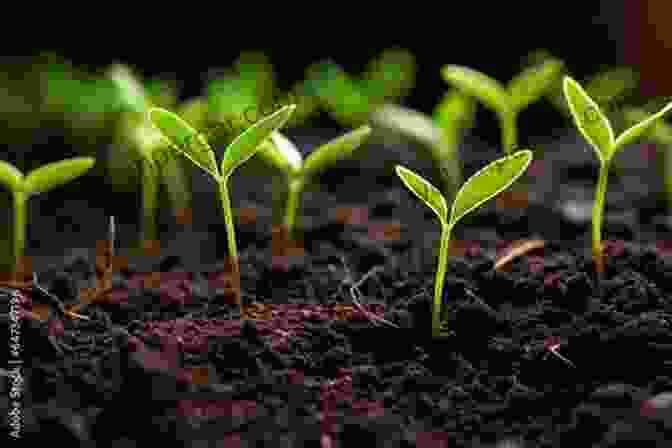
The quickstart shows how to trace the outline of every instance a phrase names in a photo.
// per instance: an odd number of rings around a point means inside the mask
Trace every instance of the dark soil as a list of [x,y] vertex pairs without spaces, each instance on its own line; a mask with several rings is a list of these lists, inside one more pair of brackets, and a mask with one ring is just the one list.
[[[672,273],[670,228],[656,163],[643,157],[647,145],[628,147],[617,158],[607,195],[604,236],[608,241],[607,273],[601,286],[596,283],[590,253],[590,214],[597,175],[596,157],[578,135],[532,146],[540,161],[511,189],[518,198],[528,191],[527,201],[495,201],[458,225],[445,284],[443,312],[452,335],[435,341],[431,337],[431,308],[438,252],[439,223],[432,211],[405,190],[390,168],[397,161],[428,177],[430,165],[407,146],[369,145],[358,161],[342,163],[302,198],[303,248],[283,257],[270,229],[279,219],[271,198],[281,196],[270,172],[244,167],[233,177],[232,198],[237,211],[242,298],[257,319],[241,321],[238,307],[231,302],[223,272],[227,246],[223,219],[213,183],[194,168],[193,226],[176,226],[169,213],[161,218],[162,254],[152,259],[130,255],[128,266],[115,273],[112,292],[104,303],[95,303],[79,311],[89,320],[62,317],[55,306],[49,320],[22,319],[20,338],[22,354],[21,441],[48,441],[58,446],[131,447],[147,443],[163,447],[407,447],[430,448],[477,447],[668,447],[672,434],[672,319]],[[105,238],[107,217],[114,213],[120,226],[117,239],[122,255],[137,239],[138,198],[125,196],[103,201],[67,187],[31,202],[28,248],[41,286],[63,304],[76,303],[79,291],[93,285],[96,241]],[[470,137],[462,148],[468,174],[500,154]],[[493,266],[515,240],[542,238],[546,246],[518,257],[499,270]],[[35,287],[19,292],[22,309],[27,311],[50,299]],[[0,295],[1,329],[9,327],[10,290]],[[158,272],[158,284],[143,284],[143,273]],[[0,395],[3,416],[10,405],[10,393]],[[5,349],[2,362],[10,367]],[[4,435],[12,431],[3,421]]]

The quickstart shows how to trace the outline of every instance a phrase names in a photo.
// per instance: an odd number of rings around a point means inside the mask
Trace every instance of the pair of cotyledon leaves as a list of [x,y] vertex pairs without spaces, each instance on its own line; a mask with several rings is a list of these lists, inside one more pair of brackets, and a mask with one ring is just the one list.
[[277,131],[288,121],[295,106],[289,105],[262,119],[239,135],[228,147],[224,153],[220,169],[218,169],[214,154],[205,137],[178,116],[166,110],[156,108],[150,109],[150,119],[159,130],[191,161],[219,181],[228,178],[234,170],[258,152],[264,159],[287,174],[291,178],[300,175],[305,179],[309,178],[326,167],[348,155],[364,141],[370,132],[370,127],[364,126],[331,141],[309,155],[304,162],[300,153],[293,143]]
[[65,184],[87,172],[95,164],[95,159],[88,157],[79,157],[46,164],[31,171],[26,176],[13,165],[7,162],[0,160],[0,182],[13,193],[23,193],[27,196],[43,193],[57,187]]
[[672,108],[671,102],[658,112],[645,118],[641,116],[642,120],[615,137],[613,129],[609,120],[596,103],[585,91],[580,84],[569,77],[565,77],[563,84],[563,90],[576,126],[580,132],[595,150],[601,164],[609,163],[619,149],[626,145],[634,142],[641,136],[646,134],[656,125],[656,121]]

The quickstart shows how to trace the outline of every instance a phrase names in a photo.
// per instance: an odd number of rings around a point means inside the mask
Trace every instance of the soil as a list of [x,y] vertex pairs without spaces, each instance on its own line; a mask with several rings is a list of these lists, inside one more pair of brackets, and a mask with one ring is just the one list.
[[[0,293],[0,328],[9,330],[12,316],[21,315],[20,347],[23,364],[19,376],[10,374],[9,351],[2,350],[7,380],[0,398],[4,416],[12,403],[9,387],[19,392],[20,440],[87,447],[132,447],[147,443],[165,447],[304,447],[331,448],[360,446],[437,448],[470,447],[664,447],[672,440],[672,274],[670,224],[660,176],[648,145],[632,145],[617,156],[607,193],[604,232],[607,272],[598,284],[590,255],[590,215],[598,165],[592,150],[574,133],[532,145],[538,160],[505,198],[494,201],[456,226],[441,310],[451,335],[440,339],[431,338],[431,315],[440,228],[434,213],[405,190],[391,168],[396,161],[430,178],[430,164],[405,143],[370,144],[357,160],[342,162],[301,198],[302,243],[293,248],[278,242],[278,209],[271,200],[282,196],[277,177],[252,163],[233,176],[231,194],[236,211],[241,291],[247,318],[242,320],[226,275],[226,234],[214,184],[194,167],[193,223],[176,224],[169,212],[161,215],[161,252],[153,257],[136,255],[128,249],[138,237],[139,196],[121,195],[106,199],[100,185],[69,186],[31,200],[27,248],[40,285]],[[97,242],[104,240],[108,215],[117,217],[117,250],[128,261],[115,266],[111,293],[76,312],[84,318],[67,316],[53,303],[76,304],[83,290],[95,286]],[[469,174],[500,154],[472,136],[467,138],[461,151]],[[496,264],[523,240],[543,240],[501,266]],[[337,132],[295,136],[304,151]],[[14,442],[8,422],[3,420],[3,435]],[[85,193],[97,187],[97,198]]]

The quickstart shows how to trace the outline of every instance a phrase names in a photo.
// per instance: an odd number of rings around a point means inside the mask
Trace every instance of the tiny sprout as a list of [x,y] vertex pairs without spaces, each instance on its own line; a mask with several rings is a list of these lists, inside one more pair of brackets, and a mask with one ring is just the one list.
[[461,66],[449,65],[443,67],[442,74],[445,81],[469,95],[477,98],[487,107],[496,112],[502,127],[502,143],[506,154],[510,154],[518,146],[517,127],[516,123],[518,114],[531,104],[539,100],[560,74],[564,64],[556,59],[549,59],[539,64],[524,70],[515,77],[505,86],[496,80],[476,70]]
[[[183,168],[178,162],[171,147],[167,145],[161,134],[146,119],[147,110],[154,105],[149,94],[129,68],[116,64],[109,69],[108,75],[117,90],[122,109],[126,114],[122,122],[121,135],[132,151],[131,157],[139,162],[141,177],[142,199],[142,241],[149,244],[158,240],[157,223],[159,185],[162,180],[172,205],[174,215],[178,217],[191,208],[188,183]],[[123,148],[118,151],[110,151],[108,163],[111,171],[115,172],[114,167],[129,160],[121,160]],[[122,176],[127,183],[128,171],[124,169],[118,178]],[[169,97],[163,99],[169,102]]]
[[[159,108],[151,108],[148,112],[149,118],[152,123],[173,146],[196,165],[208,173],[218,184],[226,224],[229,255],[233,264],[234,276],[239,277],[238,259],[234,229],[234,224],[227,184],[229,178],[235,169],[244,163],[261,149],[261,144],[288,121],[293,111],[296,106],[289,105],[262,119],[236,137],[226,150],[221,163],[221,169],[217,165],[214,152],[203,135],[199,133],[185,121],[172,112]],[[235,290],[236,300],[240,308],[242,318],[244,318],[242,303],[240,299],[240,291]],[[234,279],[235,284],[239,284],[238,279]]]
[[647,117],[623,132],[616,139],[610,121],[602,112],[597,104],[585,91],[578,82],[569,77],[565,77],[563,83],[563,91],[576,127],[596,152],[600,165],[598,182],[592,218],[592,254],[598,276],[602,276],[604,272],[604,262],[602,252],[601,234],[602,218],[605,202],[609,168],[613,157],[622,147],[637,140],[654,126],[656,121],[672,108],[672,102],[656,113]]
[[14,206],[14,243],[13,247],[14,267],[14,274],[18,275],[19,264],[23,257],[25,246],[25,235],[27,223],[27,200],[32,196],[43,193],[69,182],[82,175],[92,168],[96,160],[89,157],[76,157],[46,164],[29,172],[26,176],[10,163],[0,160],[0,183],[6,187],[12,194]]
[[528,167],[533,157],[531,150],[521,150],[490,163],[470,177],[458,191],[452,206],[449,217],[446,200],[439,190],[426,180],[412,171],[400,165],[395,166],[395,171],[406,187],[436,213],[441,225],[441,231],[438,267],[436,275],[432,319],[432,333],[435,338],[447,335],[440,320],[440,313],[443,295],[443,287],[447,266],[449,244],[453,228],[459,220],[485,203],[507,188],[521,176]]
[[372,114],[372,122],[382,127],[393,130],[420,142],[429,150],[434,167],[442,175],[441,180],[444,191],[450,191],[452,195],[457,191],[462,182],[462,171],[459,154],[459,144],[463,133],[473,126],[475,111],[475,100],[455,89],[447,93],[437,106],[432,118],[420,112],[400,106],[389,104],[383,105]]
[[270,140],[262,144],[262,148],[257,154],[268,163],[282,171],[285,175],[288,187],[288,197],[285,208],[284,224],[289,236],[294,235],[301,195],[305,186],[314,181],[317,174],[323,171],[335,163],[347,157],[365,141],[371,133],[369,125],[364,125],[324,144],[311,153],[304,162],[296,146],[288,139],[278,132],[273,133]]

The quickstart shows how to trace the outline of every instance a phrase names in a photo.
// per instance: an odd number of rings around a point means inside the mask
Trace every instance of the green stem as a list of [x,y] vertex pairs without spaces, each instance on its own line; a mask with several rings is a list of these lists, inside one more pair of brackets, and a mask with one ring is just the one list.
[[517,117],[517,112],[513,111],[507,112],[500,115],[501,119],[502,133],[502,141],[506,155],[510,155],[517,147],[517,129],[516,125]]
[[231,204],[228,191],[227,184],[226,186],[227,179],[225,178],[220,180],[219,179],[220,198],[222,203],[222,207],[224,215],[226,228],[229,253],[230,257],[232,257],[232,261],[236,264],[238,263],[236,241],[234,230],[234,222]]
[[608,161],[600,165],[598,183],[593,211],[592,232],[592,249],[593,257],[598,275],[601,277],[604,271],[602,252],[602,238],[601,233],[607,186],[608,182],[608,174],[610,162]]
[[438,264],[435,284],[433,312],[432,315],[432,329],[433,337],[440,337],[441,323],[441,307],[442,303],[444,282],[447,269],[448,255],[448,249],[450,238],[451,228],[446,224],[442,223],[442,228]]
[[158,177],[156,167],[151,161],[143,160],[142,179],[142,208],[143,212],[142,229],[142,237],[145,242],[157,240],[156,218],[157,214]]
[[297,221],[297,217],[300,204],[300,196],[303,190],[304,182],[302,178],[299,177],[289,180],[288,187],[288,195],[286,204],[285,223],[289,238],[292,238],[295,233],[295,228]]
[[14,245],[13,249],[14,255],[14,265],[13,272],[17,274],[24,253],[26,241],[27,211],[27,203],[28,197],[23,191],[15,191],[13,195],[14,207]]

